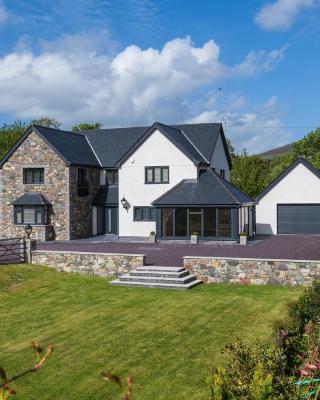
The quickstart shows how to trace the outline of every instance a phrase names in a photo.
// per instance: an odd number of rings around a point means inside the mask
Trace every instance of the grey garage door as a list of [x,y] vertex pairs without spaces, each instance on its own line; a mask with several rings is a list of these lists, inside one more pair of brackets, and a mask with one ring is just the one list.
[[278,234],[320,234],[320,204],[292,204],[290,205],[278,205]]

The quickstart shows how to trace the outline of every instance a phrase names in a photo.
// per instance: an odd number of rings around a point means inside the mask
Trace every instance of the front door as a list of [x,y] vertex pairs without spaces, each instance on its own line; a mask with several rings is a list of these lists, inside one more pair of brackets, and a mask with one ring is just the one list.
[[97,219],[97,231],[98,235],[109,234],[118,234],[118,208],[116,207],[100,207],[98,208]]

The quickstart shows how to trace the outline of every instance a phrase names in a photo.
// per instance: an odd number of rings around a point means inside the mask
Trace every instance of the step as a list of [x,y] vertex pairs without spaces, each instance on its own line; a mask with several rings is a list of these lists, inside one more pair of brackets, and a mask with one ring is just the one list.
[[134,282],[139,282],[160,283],[166,283],[181,284],[183,285],[193,281],[197,278],[193,275],[189,275],[185,277],[180,278],[174,277],[169,277],[140,276],[133,276],[129,274],[126,274],[119,277],[120,282],[121,281]]
[[159,266],[142,266],[136,268],[136,271],[148,271],[152,272],[156,271],[167,272],[174,272],[176,273],[184,271],[186,269],[183,267],[177,267]]
[[136,287],[157,288],[162,289],[170,289],[185,290],[190,289],[198,285],[204,283],[200,280],[195,280],[186,284],[163,283],[146,282],[120,281],[120,279],[116,279],[118,280],[111,281],[110,284],[115,285],[121,286]]
[[157,270],[153,271],[143,270],[143,271],[135,269],[135,270],[130,271],[129,274],[130,276],[141,277],[146,276],[159,278],[157,277],[177,278],[181,278],[190,275],[189,271],[187,270],[183,270],[180,272],[172,272],[166,271],[168,272],[161,270],[162,271]]

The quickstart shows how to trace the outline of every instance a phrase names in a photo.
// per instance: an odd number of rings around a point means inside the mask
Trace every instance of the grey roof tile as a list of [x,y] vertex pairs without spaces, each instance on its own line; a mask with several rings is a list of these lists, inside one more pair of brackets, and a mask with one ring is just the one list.
[[101,186],[98,190],[93,202],[93,205],[98,206],[118,205],[119,199],[119,193],[118,186],[114,185],[109,185],[111,186]]
[[51,204],[48,200],[42,193],[36,192],[27,192],[12,203],[14,205],[49,205]]

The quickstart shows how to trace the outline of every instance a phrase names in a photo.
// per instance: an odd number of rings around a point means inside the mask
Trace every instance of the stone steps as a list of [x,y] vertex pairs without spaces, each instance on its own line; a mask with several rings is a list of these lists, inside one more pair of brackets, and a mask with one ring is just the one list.
[[113,285],[126,286],[173,289],[190,289],[202,283],[202,281],[198,280],[195,276],[190,274],[189,271],[181,267],[143,266],[145,267],[139,267],[121,276],[116,280],[109,282]]

